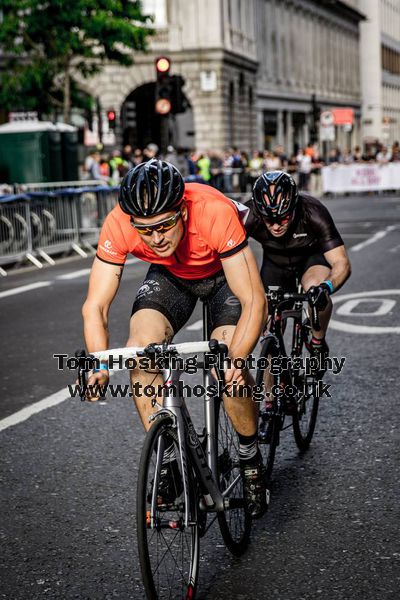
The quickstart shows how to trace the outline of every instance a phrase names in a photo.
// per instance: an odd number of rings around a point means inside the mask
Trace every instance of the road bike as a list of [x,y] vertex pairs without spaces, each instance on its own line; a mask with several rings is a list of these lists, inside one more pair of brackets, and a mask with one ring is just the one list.
[[[144,348],[123,348],[90,355],[99,359],[117,356],[123,359],[141,356],[164,361],[166,367],[162,369],[165,383],[162,407],[155,397],[152,401],[153,407],[159,409],[151,415],[151,427],[147,433],[141,455],[137,489],[137,532],[139,555],[143,582],[147,598],[153,599],[189,600],[195,597],[199,574],[199,541],[217,518],[223,539],[227,547],[234,555],[239,556],[246,550],[250,539],[251,518],[245,510],[242,479],[240,470],[238,437],[225,410],[214,379],[206,363],[206,357],[212,356],[218,380],[223,382],[223,362],[228,347],[215,340],[200,342],[191,342],[180,344],[151,344]],[[179,391],[180,378],[185,371],[184,363],[177,367],[177,358],[205,352],[203,362],[196,362],[203,375],[203,389],[209,391],[203,396],[204,408],[204,429],[197,431],[192,421],[183,396]],[[84,394],[89,358],[82,352],[80,356],[79,379]],[[208,334],[208,308],[205,304],[203,313],[204,337]],[[162,472],[170,467],[167,491]]]
[[[321,368],[315,368],[315,359],[310,362],[310,342],[312,335],[311,323],[317,332],[320,328],[318,312],[315,306],[311,306],[312,312],[311,322],[307,310],[307,294],[286,292],[280,286],[270,286],[267,291],[269,317],[261,340],[260,365],[256,373],[256,385],[263,388],[266,394],[270,394],[259,409],[259,443],[266,470],[267,483],[271,478],[276,451],[283,430],[292,427],[295,441],[300,451],[308,450],[315,430],[319,404],[319,382],[322,376]],[[291,349],[288,355],[285,347],[290,345]],[[286,419],[292,419],[289,424],[285,425]]]

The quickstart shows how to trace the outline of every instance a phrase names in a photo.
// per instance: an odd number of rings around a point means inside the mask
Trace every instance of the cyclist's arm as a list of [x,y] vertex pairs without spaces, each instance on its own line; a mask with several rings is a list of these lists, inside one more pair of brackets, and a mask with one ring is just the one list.
[[89,353],[107,349],[109,337],[108,332],[108,312],[119,286],[123,270],[123,265],[115,265],[107,263],[95,258],[90,276],[88,295],[82,309],[82,313],[84,322],[84,333],[86,348]]
[[331,271],[328,279],[332,282],[334,291],[337,291],[345,282],[349,277],[351,273],[351,266],[344,244],[324,253],[324,256],[331,266]]
[[253,253],[248,246],[241,251],[222,261],[223,268],[229,286],[233,294],[239,299],[242,310],[229,350],[230,358],[246,358],[255,347],[266,318],[266,302],[264,290]]

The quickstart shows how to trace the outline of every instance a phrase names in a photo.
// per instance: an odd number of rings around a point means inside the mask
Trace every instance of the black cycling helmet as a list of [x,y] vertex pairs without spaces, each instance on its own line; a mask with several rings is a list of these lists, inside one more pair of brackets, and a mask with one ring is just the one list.
[[180,204],[182,200],[184,191],[184,182],[182,176],[175,166],[165,161],[153,159],[149,161],[142,163],[131,169],[127,173],[124,177],[120,187],[118,200],[121,208],[124,212],[132,216],[148,217],[172,210]]
[[[253,200],[254,206],[258,214],[264,218],[272,220],[290,215],[294,212],[298,198],[298,191],[297,186],[293,178],[288,174],[282,171],[270,171],[262,174],[256,181],[253,188]],[[273,195],[271,192],[271,186],[275,186]]]

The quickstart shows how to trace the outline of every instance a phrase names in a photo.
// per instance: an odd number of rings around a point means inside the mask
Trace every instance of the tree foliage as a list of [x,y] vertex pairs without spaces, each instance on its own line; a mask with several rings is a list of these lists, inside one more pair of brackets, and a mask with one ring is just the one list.
[[87,79],[99,72],[107,60],[126,66],[133,64],[133,50],[142,51],[146,49],[146,39],[153,31],[149,26],[152,17],[142,14],[141,1],[131,0],[0,0],[0,10],[3,16],[0,20],[0,51],[5,65],[1,72],[0,105],[7,110],[35,110],[47,114],[56,109],[63,109],[65,122],[69,122],[71,106],[85,107],[87,101],[79,89],[78,81],[82,78]]

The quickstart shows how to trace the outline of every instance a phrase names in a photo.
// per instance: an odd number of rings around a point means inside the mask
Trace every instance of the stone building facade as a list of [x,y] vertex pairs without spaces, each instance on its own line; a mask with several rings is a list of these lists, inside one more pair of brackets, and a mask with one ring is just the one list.
[[[313,97],[321,109],[344,106],[355,108],[356,122],[351,135],[339,131],[338,142],[358,142],[361,101],[359,62],[359,23],[362,17],[351,2],[319,0],[144,0],[144,10],[156,14],[157,33],[151,41],[149,54],[135,54],[135,64],[128,68],[109,66],[85,87],[99,102],[104,111],[112,109],[123,115],[123,106],[156,78],[154,63],[156,56],[167,55],[172,61],[171,73],[180,74],[185,80],[184,90],[191,107],[187,114],[177,116],[171,129],[179,143],[203,150],[237,146],[245,150],[268,147],[281,143],[291,152],[294,146],[308,142],[312,123]],[[136,120],[148,118],[136,113]],[[123,137],[124,120],[119,135]]]
[[257,109],[259,124],[258,131],[265,136],[258,143],[267,146],[278,142],[290,150],[295,143],[303,145],[310,140],[310,128],[313,124],[313,101],[322,112],[337,107],[349,107],[355,110],[355,122],[351,133],[336,127],[336,143],[343,148],[359,140],[361,97],[359,65],[359,22],[362,17],[350,4],[341,2],[317,2],[310,0],[256,0],[256,31],[258,68]]
[[360,9],[368,19],[361,25],[361,63],[363,110],[363,140],[368,141],[379,140],[387,144],[400,140],[400,0],[358,0]]

